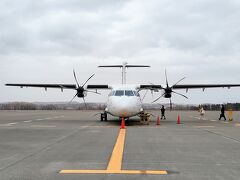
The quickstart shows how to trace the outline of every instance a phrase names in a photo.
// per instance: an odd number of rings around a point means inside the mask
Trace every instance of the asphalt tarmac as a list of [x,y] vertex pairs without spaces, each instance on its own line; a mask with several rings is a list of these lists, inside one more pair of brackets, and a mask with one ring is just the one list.
[[[233,122],[218,121],[219,112],[206,112],[205,117],[200,118],[198,112],[192,111],[178,111],[166,112],[167,120],[161,120],[161,126],[156,126],[156,117],[151,117],[151,121],[150,125],[140,125],[136,118],[129,122],[124,133],[124,138],[120,136],[120,121],[113,117],[109,117],[109,121],[103,122],[99,121],[100,115],[96,115],[97,111],[0,111],[0,180],[77,180],[82,179],[87,180],[116,179],[161,179],[196,180],[201,179],[218,180],[222,179],[226,180],[238,180],[240,176],[240,112],[233,112]],[[65,174],[60,172],[64,170],[90,170],[94,173],[79,173],[75,174],[69,173]],[[146,174],[152,171],[162,171],[167,174]],[[177,125],[177,118],[179,114],[182,123]],[[121,170],[114,170],[115,166],[120,165]],[[157,115],[159,112],[153,110],[152,114]],[[123,159],[119,162],[113,157]],[[121,147],[124,147],[121,153]],[[100,174],[95,172],[103,172]]]

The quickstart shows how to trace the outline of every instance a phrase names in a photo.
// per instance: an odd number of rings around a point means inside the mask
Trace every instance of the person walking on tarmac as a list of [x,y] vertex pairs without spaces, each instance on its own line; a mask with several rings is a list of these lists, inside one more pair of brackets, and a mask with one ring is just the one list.
[[161,119],[164,119],[162,118],[166,119],[165,114],[165,109],[163,105],[162,104],[161,113]]
[[224,105],[222,105],[221,110],[221,111],[219,119],[220,121],[223,116],[224,120],[225,122],[226,120],[225,113],[225,109]]

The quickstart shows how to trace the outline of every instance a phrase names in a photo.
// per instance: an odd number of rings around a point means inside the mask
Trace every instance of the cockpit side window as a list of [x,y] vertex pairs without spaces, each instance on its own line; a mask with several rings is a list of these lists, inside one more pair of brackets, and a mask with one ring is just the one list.
[[115,96],[123,96],[124,95],[124,91],[122,90],[118,90],[115,92]]
[[135,95],[136,96],[140,97],[140,95],[137,91],[133,91]]
[[134,96],[134,94],[132,90],[125,90],[125,96]]
[[109,96],[114,96],[114,95],[116,91],[111,91],[109,94]]

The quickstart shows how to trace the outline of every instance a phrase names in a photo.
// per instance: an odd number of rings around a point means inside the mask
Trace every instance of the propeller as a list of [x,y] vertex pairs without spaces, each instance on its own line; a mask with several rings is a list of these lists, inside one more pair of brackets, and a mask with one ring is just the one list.
[[77,85],[75,89],[77,92],[74,96],[69,103],[70,103],[77,97],[82,98],[84,102],[85,106],[86,110],[87,109],[86,100],[85,102],[85,97],[87,94],[87,92],[98,94],[100,94],[100,93],[93,91],[86,90],[85,88],[84,88],[87,83],[95,74],[91,75],[83,84],[84,85],[80,85],[76,76],[75,70],[73,70],[73,74]]
[[144,97],[143,95],[142,102],[144,100],[148,92],[148,88],[145,92]]
[[164,91],[164,93],[159,97],[152,102],[153,103],[157,101],[161,98],[163,97],[168,98],[169,98],[170,102],[170,110],[172,110],[172,100],[171,102],[172,93],[179,95],[187,99],[188,99],[188,97],[182,94],[175,91],[173,91],[173,87],[185,79],[185,77],[184,77],[179,80],[173,85],[169,87],[169,85],[167,75],[166,68],[165,71],[165,75],[166,83],[166,87],[161,89],[165,90]]
[[[143,101],[150,90],[152,98],[153,100],[153,92],[158,92],[158,89],[154,88],[149,88],[151,89],[147,89],[144,94],[143,98],[141,100]],[[149,82],[149,84],[154,85],[153,83]]]

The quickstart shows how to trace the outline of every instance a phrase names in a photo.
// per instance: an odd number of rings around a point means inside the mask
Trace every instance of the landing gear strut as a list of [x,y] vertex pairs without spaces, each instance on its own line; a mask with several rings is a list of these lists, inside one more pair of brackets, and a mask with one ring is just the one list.
[[101,113],[101,121],[105,120],[106,122],[107,120],[107,113],[105,112],[103,113]]

